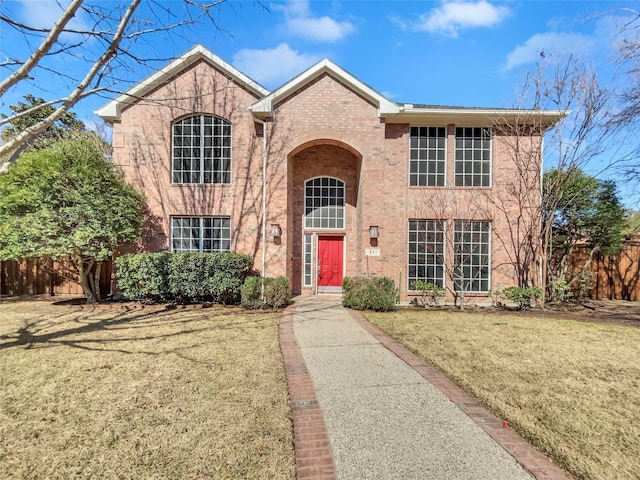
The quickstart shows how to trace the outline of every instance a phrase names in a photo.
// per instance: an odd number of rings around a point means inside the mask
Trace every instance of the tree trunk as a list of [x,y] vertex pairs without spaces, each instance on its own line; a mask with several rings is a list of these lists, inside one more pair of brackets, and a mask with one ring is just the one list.
[[98,302],[102,301],[101,289],[100,282],[101,276],[102,262],[97,262],[96,265],[95,273],[93,277],[94,278],[93,285],[95,294]]
[[92,281],[91,274],[91,269],[93,265],[94,261],[92,259],[86,266],[82,257],[83,256],[77,256],[76,259],[77,264],[80,283],[83,289],[87,302],[91,304],[97,303],[98,300],[91,285]]

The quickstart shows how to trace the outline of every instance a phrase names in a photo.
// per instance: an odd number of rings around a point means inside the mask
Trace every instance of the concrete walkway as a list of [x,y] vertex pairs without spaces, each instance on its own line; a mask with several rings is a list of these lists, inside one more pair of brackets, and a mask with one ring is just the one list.
[[[505,449],[505,441],[527,458],[533,455],[535,462],[527,467],[538,479],[567,478],[538,454],[510,429],[502,430],[502,422],[495,418],[437,372],[360,317],[343,308],[339,296],[296,297],[294,306],[289,308],[292,331],[284,342],[282,347],[299,348],[301,355],[294,368],[289,360],[288,373],[292,398],[298,469],[298,478],[334,478],[341,480],[376,479],[453,479],[530,480],[534,478]],[[308,374],[310,380],[303,385],[307,390],[293,389],[291,374]],[[320,433],[323,419],[329,442]],[[331,452],[326,455],[316,448],[324,446]],[[311,384],[317,398],[317,405],[312,397]],[[314,439],[311,445],[303,439]],[[461,410],[461,405],[474,414]],[[306,432],[312,432],[312,437],[304,436]]]

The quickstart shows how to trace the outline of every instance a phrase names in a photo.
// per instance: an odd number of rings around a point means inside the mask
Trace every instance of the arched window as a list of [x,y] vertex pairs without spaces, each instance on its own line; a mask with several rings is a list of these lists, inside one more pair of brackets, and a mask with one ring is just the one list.
[[305,228],[344,229],[344,221],[345,189],[344,182],[335,178],[325,177],[319,177],[305,181]]
[[208,115],[194,115],[174,122],[172,128],[172,183],[231,183],[231,123],[224,119]]

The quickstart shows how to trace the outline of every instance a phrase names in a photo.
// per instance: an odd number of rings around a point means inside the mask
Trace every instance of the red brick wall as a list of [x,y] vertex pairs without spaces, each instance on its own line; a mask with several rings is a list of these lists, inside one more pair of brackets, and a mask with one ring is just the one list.
[[[148,230],[143,247],[148,250],[165,250],[169,248],[169,220],[171,215],[218,215],[231,217],[232,230],[232,248],[261,258],[262,172],[262,140],[255,135],[256,126],[248,108],[257,98],[206,63],[199,62],[168,82],[158,87],[143,100],[122,111],[121,122],[114,124],[114,162],[121,166],[128,181],[147,196],[150,211],[147,224]],[[183,185],[171,183],[171,124],[174,120],[197,113],[213,114],[232,122],[232,182],[228,185]]]
[[[455,124],[447,127],[447,187],[408,187],[409,152],[409,124],[385,124],[374,105],[329,75],[324,74],[277,104],[265,130],[267,145],[267,234],[271,224],[278,223],[284,231],[281,239],[268,238],[266,252],[266,275],[288,275],[295,292],[301,292],[304,181],[317,176],[333,176],[345,181],[347,189],[346,226],[344,233],[347,247],[346,275],[384,275],[401,282],[401,290],[406,301],[407,239],[408,218],[442,219],[445,214],[448,218],[491,220],[494,228],[492,289],[518,284],[512,265],[514,256],[509,227],[518,222],[519,203],[509,193],[513,183],[514,156],[504,136],[496,134],[493,141],[493,187],[480,189],[453,187]],[[254,255],[256,269],[261,267],[262,165],[262,137],[256,136],[256,124],[247,108],[258,99],[204,63],[199,63],[155,90],[143,101],[124,110],[121,122],[114,126],[114,159],[124,170],[130,182],[146,193],[156,234],[148,234],[145,249],[168,249],[168,223],[170,215],[228,215],[232,219],[233,249]],[[233,123],[233,176],[231,185],[172,185],[170,181],[170,154],[171,120],[194,113],[210,113],[227,119]],[[365,248],[370,246],[369,225],[379,226],[380,235],[377,244],[382,254],[378,257],[365,257]]]

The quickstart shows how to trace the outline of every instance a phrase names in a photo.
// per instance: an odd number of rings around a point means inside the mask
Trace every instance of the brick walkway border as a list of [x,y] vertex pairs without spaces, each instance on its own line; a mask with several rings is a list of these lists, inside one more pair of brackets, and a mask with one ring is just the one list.
[[504,428],[503,421],[496,417],[464,391],[450,380],[439,370],[413,354],[405,347],[375,326],[370,323],[357,311],[348,310],[354,320],[380,342],[384,346],[406,363],[437,388],[461,409],[538,480],[571,480],[570,476],[537,450],[527,441],[510,428]]
[[296,461],[296,479],[301,480],[335,480],[335,467],[323,415],[317,400],[315,391],[303,357],[295,336],[293,325],[293,317],[296,307],[293,305],[286,308],[279,322],[279,334],[280,346],[283,357],[285,370],[287,377],[289,393],[293,416],[294,442]]

